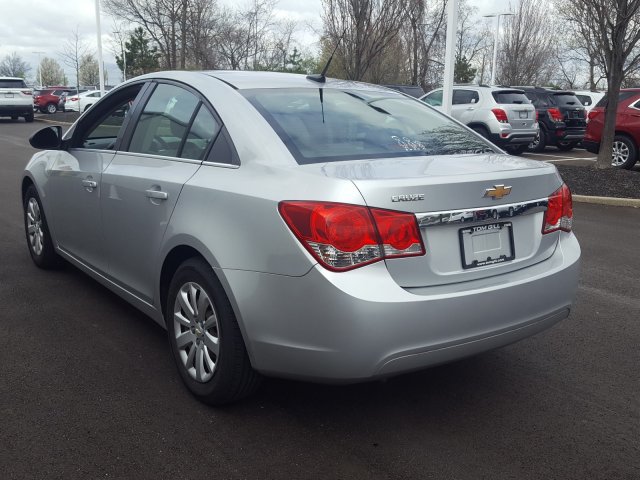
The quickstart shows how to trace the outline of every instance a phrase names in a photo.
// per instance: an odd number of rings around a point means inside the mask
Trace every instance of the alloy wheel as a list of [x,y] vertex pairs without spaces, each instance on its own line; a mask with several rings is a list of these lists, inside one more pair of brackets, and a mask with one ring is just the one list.
[[626,163],[629,158],[630,152],[629,148],[627,144],[621,141],[614,141],[613,143],[612,158],[611,165],[615,167],[619,167]]
[[35,198],[31,197],[28,201],[27,206],[27,228],[29,243],[29,245],[32,251],[36,256],[40,256],[42,254],[44,246],[44,235],[42,227],[42,218],[39,205]]
[[192,378],[198,382],[205,383],[212,378],[218,363],[220,334],[217,315],[212,302],[204,289],[195,282],[188,282],[181,286],[176,296],[174,304],[173,322],[176,345],[184,367]]

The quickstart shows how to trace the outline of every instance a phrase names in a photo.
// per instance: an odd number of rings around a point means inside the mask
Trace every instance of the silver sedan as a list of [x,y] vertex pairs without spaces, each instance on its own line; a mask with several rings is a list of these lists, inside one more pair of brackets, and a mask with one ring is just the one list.
[[154,73],[128,81],[105,95],[63,135],[60,127],[46,127],[30,139],[38,150],[25,169],[22,185],[26,239],[32,259],[39,268],[54,268],[64,260],[83,270],[165,327],[181,379],[195,396],[211,405],[234,401],[255,391],[263,375],[336,383],[357,382],[409,372],[506,345],[546,329],[569,315],[578,280],[580,249],[573,232],[571,193],[551,164],[510,157],[461,124],[417,100],[375,85],[288,74],[213,71]]

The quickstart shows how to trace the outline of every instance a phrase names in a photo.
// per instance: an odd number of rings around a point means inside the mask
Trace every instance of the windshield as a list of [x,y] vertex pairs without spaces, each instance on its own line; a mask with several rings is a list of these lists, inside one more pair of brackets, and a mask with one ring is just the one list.
[[18,80],[8,79],[3,79],[1,80],[0,81],[0,88],[26,88],[26,85],[24,81],[19,79]]
[[241,92],[264,117],[274,129],[299,164],[361,159],[434,155],[454,155],[485,152],[497,152],[489,144],[452,120],[420,102],[392,92],[382,92],[355,90],[342,90],[325,88],[315,89],[264,89],[246,90]]

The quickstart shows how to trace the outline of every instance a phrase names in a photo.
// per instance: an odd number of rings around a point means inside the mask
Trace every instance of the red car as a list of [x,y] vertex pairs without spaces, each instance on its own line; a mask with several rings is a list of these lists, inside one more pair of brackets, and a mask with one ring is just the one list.
[[33,97],[34,101],[34,109],[39,110],[43,113],[55,113],[58,109],[58,103],[63,92],[76,91],[65,87],[50,87],[46,89],[34,91]]
[[[617,113],[611,165],[618,168],[631,169],[637,161],[640,144],[640,88],[621,89]],[[605,109],[608,97],[605,95],[588,114],[588,122],[585,137],[582,144],[589,152],[598,153],[605,119]]]

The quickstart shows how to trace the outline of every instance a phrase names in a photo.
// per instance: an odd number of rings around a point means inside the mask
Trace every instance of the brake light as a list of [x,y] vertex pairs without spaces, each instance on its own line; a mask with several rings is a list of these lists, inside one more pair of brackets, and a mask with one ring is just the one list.
[[592,111],[588,112],[588,120],[592,120],[593,119],[597,116],[599,115],[600,111],[594,110],[590,110]]
[[536,108],[535,114],[536,116],[535,119],[537,123],[539,120],[539,113],[537,109]]
[[32,91],[28,90],[22,90],[21,93],[25,95],[32,95]]
[[562,122],[563,120],[563,116],[559,109],[555,108],[549,108],[547,111],[552,120],[556,122]]
[[425,251],[415,215],[408,213],[340,203],[305,201],[287,201],[279,203],[279,212],[293,233],[307,250],[326,268],[333,271],[345,271],[389,258],[424,255]]
[[564,183],[559,189],[549,196],[548,201],[548,207],[544,215],[542,233],[545,234],[560,230],[567,232],[571,232],[573,215],[572,206],[572,196],[569,187]]
[[70,97],[72,98],[67,98],[67,101],[77,101],[78,99],[78,97]]
[[493,108],[492,111],[499,123],[508,123],[508,118],[506,113],[503,109],[497,108]]

